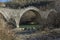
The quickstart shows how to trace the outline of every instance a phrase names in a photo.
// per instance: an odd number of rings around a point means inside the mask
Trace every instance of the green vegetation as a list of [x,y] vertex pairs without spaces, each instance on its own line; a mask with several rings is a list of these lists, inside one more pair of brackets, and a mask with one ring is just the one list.
[[35,27],[39,27],[39,25],[20,25],[20,28],[30,28]]

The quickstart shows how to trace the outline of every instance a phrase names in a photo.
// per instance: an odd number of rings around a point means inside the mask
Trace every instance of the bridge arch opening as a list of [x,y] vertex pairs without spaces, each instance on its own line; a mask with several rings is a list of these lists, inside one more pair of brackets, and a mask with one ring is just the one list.
[[57,11],[55,10],[51,10],[53,11],[50,11],[47,17],[47,26],[50,28],[55,28],[57,23],[56,24],[57,15]]
[[19,26],[22,25],[40,25],[41,21],[41,17],[40,12],[32,9],[33,10],[28,9],[30,10],[25,11],[21,17],[20,18]]

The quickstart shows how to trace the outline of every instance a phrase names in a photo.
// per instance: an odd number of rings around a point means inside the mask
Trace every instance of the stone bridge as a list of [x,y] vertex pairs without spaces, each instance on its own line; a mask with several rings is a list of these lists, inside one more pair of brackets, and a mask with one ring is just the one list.
[[57,12],[53,9],[44,11],[42,11],[39,9],[35,7],[32,6],[28,7],[21,9],[16,9],[4,8],[0,8],[0,13],[4,16],[8,23],[11,18],[15,20],[16,24],[16,25],[19,29],[19,24],[23,15],[27,12],[29,11],[33,11],[37,16],[36,15],[37,19],[37,22],[41,23],[45,23],[42,21],[45,20],[45,22],[47,18],[51,11],[52,13],[52,11]]

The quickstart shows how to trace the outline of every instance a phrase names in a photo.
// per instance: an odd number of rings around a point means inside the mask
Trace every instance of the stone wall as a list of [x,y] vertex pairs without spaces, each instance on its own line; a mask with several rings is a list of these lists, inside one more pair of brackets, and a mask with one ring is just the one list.
[[60,11],[60,0],[56,0],[55,3],[55,8],[59,13]]

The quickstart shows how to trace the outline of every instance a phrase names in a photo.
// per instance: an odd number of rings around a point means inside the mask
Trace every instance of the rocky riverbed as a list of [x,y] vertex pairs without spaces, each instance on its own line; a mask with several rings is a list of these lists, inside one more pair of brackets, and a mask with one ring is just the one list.
[[60,31],[59,33],[60,30],[58,29],[53,29],[55,30],[45,31],[38,31],[31,33],[30,34],[31,30],[30,32],[26,31],[20,32],[20,34],[18,30],[17,33],[15,30],[16,34],[15,33],[16,37],[15,39],[18,40],[60,40]]

